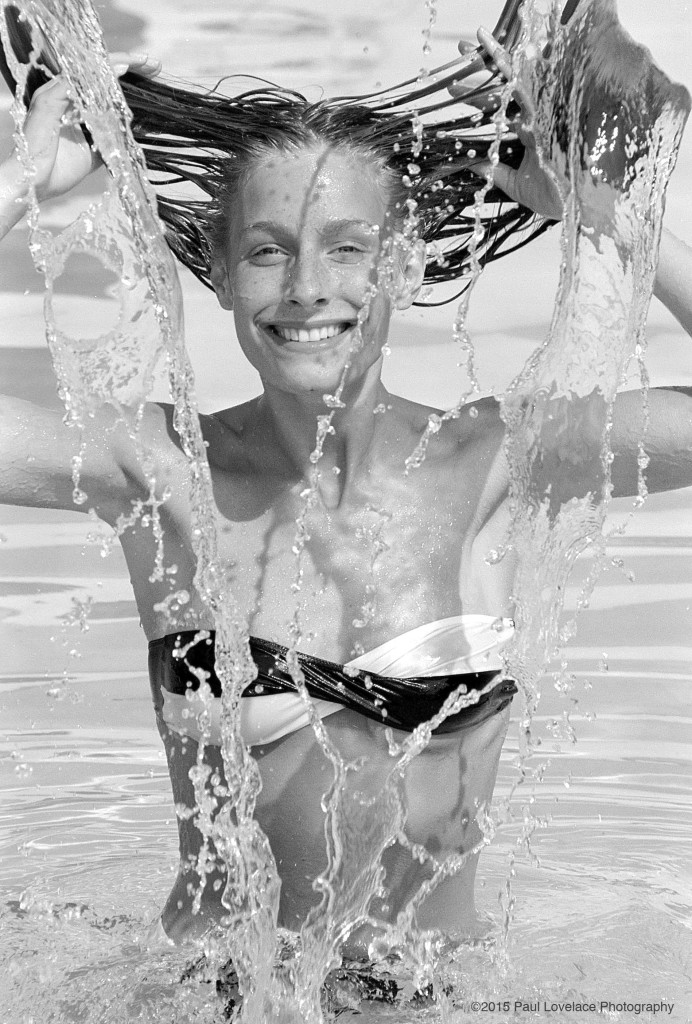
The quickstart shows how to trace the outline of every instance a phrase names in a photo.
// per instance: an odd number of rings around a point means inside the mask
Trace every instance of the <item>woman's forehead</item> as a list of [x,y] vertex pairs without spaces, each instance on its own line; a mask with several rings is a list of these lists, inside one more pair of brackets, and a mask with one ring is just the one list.
[[299,223],[324,218],[332,220],[359,221],[379,226],[383,224],[386,211],[386,201],[375,164],[362,155],[324,147],[319,149],[302,149],[294,153],[271,153],[257,161],[246,176],[238,198],[238,220],[244,226],[249,223],[280,218],[295,226]]

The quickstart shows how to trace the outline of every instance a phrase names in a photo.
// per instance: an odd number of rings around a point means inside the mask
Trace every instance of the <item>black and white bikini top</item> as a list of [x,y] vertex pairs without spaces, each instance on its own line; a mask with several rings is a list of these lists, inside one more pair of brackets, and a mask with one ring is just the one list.
[[[408,731],[434,717],[449,696],[463,686],[473,701],[441,722],[435,733],[447,733],[478,724],[508,705],[517,689],[513,681],[502,676],[503,663],[499,653],[513,634],[513,621],[485,615],[467,614],[438,620],[411,630],[342,665],[300,653],[298,659],[314,709],[322,719],[346,707],[384,725]],[[220,699],[208,700],[200,693],[200,679],[207,683],[214,698],[221,697],[221,685],[214,668],[214,632],[192,629],[167,635],[149,643],[149,673],[155,707],[169,729],[197,740],[201,738],[198,716],[203,709],[210,724],[205,733],[205,742],[216,746],[221,742]],[[309,712],[292,679],[285,658],[288,649],[274,642],[250,637],[250,650],[259,674],[244,692],[240,707],[242,736],[249,746],[271,743],[309,724]]]

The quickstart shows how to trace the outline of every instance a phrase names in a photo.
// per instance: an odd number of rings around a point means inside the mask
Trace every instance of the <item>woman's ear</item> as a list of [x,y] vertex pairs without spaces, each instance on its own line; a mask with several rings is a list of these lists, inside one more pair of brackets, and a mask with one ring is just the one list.
[[211,283],[216,293],[220,306],[227,310],[233,310],[233,296],[228,269],[224,260],[216,259],[212,264],[210,274]]
[[397,240],[400,262],[399,278],[394,290],[393,301],[394,307],[400,311],[409,308],[415,300],[421,288],[425,274],[426,256],[426,248],[425,243],[421,238],[411,241],[401,238]]

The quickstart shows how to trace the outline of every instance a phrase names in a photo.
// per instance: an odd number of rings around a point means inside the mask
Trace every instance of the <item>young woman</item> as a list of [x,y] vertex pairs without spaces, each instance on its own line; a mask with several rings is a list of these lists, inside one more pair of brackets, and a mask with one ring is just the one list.
[[[116,69],[139,71],[140,106],[133,87],[129,95],[152,168],[181,168],[215,195],[214,216],[163,202],[175,251],[211,282],[219,302],[233,317],[238,343],[263,380],[261,396],[203,418],[217,511],[219,547],[240,607],[247,611],[252,653],[261,675],[242,701],[243,730],[263,780],[255,814],[271,845],[281,880],[279,925],[296,930],[320,899],[312,884],[326,865],[323,800],[333,775],[283,661],[289,620],[298,598],[303,627],[301,664],[327,734],[346,761],[360,763],[353,801],[379,793],[393,766],[384,724],[400,739],[432,715],[463,681],[479,700],[446,720],[405,773],[406,836],[383,851],[386,897],[372,901],[370,924],[349,936],[353,949],[363,949],[379,922],[391,922],[446,856],[474,849],[481,835],[477,814],[491,798],[514,685],[501,676],[500,648],[511,633],[512,557],[490,566],[484,556],[503,539],[508,521],[508,475],[503,450],[504,429],[495,400],[483,400],[439,431],[418,471],[404,478],[403,469],[434,411],[386,392],[379,374],[392,311],[412,304],[426,276],[425,241],[469,220],[468,204],[449,173],[448,152],[420,157],[454,210],[432,197],[419,234],[406,231],[411,186],[401,182],[402,157],[392,139],[410,137],[410,119],[374,118],[362,104],[309,104],[295,95],[265,89],[227,106],[147,81],[157,68],[128,56],[115,58]],[[213,616],[196,589],[187,468],[168,405],[147,406],[142,435],[160,492],[165,565],[176,567],[174,581],[151,579],[157,546],[151,531],[136,524],[120,536],[149,649],[152,689],[179,814],[181,868],[161,917],[164,931],[175,943],[199,937],[223,919],[223,868],[213,857],[201,894],[197,862],[201,844],[192,779],[200,735],[193,711],[200,670],[213,676]],[[72,436],[58,414],[7,398],[0,407],[2,502],[73,509]],[[71,190],[98,162],[79,130],[61,124],[71,105],[65,83],[58,75],[36,91],[24,129],[36,169],[35,189],[42,200]],[[148,480],[125,424],[105,407],[90,421],[81,484],[101,519],[113,525],[149,494]],[[692,484],[692,403],[679,391],[652,392],[650,490]],[[515,204],[486,248],[536,213],[554,219],[560,214],[553,181],[540,170],[528,131],[522,130],[521,166],[499,165],[496,179]],[[422,901],[416,922],[452,935],[470,934],[475,926],[473,890],[476,856]],[[666,233],[661,251],[656,291],[689,332],[692,323],[689,249]],[[625,395],[618,399],[612,438],[616,494],[636,493],[640,402]],[[318,467],[317,501],[308,513],[300,595],[295,596],[295,535],[325,395],[335,392],[345,382]],[[201,117],[227,118],[225,153],[202,124],[183,160],[156,148],[156,138],[174,137],[196,103]],[[0,169],[0,217],[5,234],[26,210],[26,185],[18,160],[12,155]],[[484,164],[468,153],[455,166],[467,194],[483,181]],[[224,784],[217,726],[212,720],[204,759]],[[372,288],[383,249],[390,253],[387,287]],[[191,151],[202,137],[216,147],[213,165]],[[504,51],[485,33],[485,50],[508,72]],[[467,237],[449,261],[451,278],[468,257]],[[172,590],[188,592],[190,601],[175,608],[167,600]],[[413,859],[410,844],[421,846],[429,856]],[[171,119],[161,121],[165,97]]]

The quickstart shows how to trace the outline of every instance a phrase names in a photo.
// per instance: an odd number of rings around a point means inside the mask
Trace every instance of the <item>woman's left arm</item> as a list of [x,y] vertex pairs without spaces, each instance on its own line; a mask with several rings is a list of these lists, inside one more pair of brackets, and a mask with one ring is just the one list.
[[688,335],[692,336],[692,248],[664,228],[662,234],[654,289],[654,293],[677,319]]
[[[670,490],[692,486],[692,386],[675,385],[650,389],[647,396],[648,420],[645,416],[641,390],[618,393],[615,404],[610,444],[615,457],[612,466],[613,496],[637,495],[638,490],[638,461],[640,443],[650,460],[645,472],[646,485],[650,492]],[[654,293],[677,319],[688,335],[692,336],[692,248],[665,229],[662,234]]]
[[[616,397],[609,443],[615,457],[612,466],[613,493],[617,496],[637,495],[639,487],[639,462],[642,444],[650,462],[644,473],[649,491],[660,491],[692,486],[692,385],[650,388],[645,401],[640,390],[622,392]],[[523,163],[516,169],[500,163],[493,167],[488,163],[474,167],[478,174],[492,174],[493,182],[511,199],[551,220],[561,220],[562,202],[552,173],[547,173],[539,157],[532,127],[534,112],[532,99],[527,89],[517,82],[513,95],[520,108],[520,115],[511,125],[524,147]],[[692,336],[692,249],[664,228],[662,234],[654,288],[654,293],[677,319],[688,335]],[[514,78],[511,57],[485,28],[478,31],[479,42],[507,82]],[[468,85],[449,88],[453,95],[464,98]],[[584,439],[600,449],[600,435]]]

